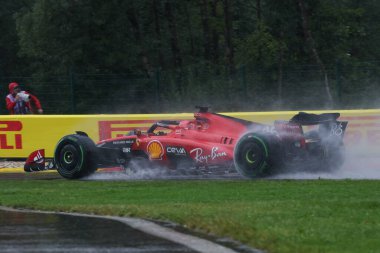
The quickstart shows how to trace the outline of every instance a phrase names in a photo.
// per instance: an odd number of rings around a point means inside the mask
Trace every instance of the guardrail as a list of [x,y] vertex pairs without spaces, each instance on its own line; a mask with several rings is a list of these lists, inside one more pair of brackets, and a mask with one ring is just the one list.
[[[154,122],[160,120],[176,120],[189,119],[193,118],[193,113],[180,113],[178,114],[127,114],[105,115],[14,115],[0,116],[0,158],[14,159],[27,157],[33,151],[37,149],[44,148],[47,157],[52,157],[56,143],[62,136],[79,131],[86,132],[95,142],[107,138],[116,137],[128,133],[129,131],[137,128],[143,130],[147,129]],[[360,151],[371,156],[380,156],[380,110],[335,110],[341,113],[341,119],[349,121],[348,127],[345,136],[345,142],[347,147],[366,147]],[[252,112],[220,113],[226,115],[266,124],[272,124],[274,120],[288,120],[299,111],[279,111],[277,112]],[[307,111],[311,113],[323,113],[332,111]]]

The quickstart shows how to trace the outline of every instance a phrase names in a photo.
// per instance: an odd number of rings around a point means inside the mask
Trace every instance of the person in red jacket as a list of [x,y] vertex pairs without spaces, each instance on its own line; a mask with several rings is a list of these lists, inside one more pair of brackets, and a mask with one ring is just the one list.
[[9,84],[9,92],[10,92],[6,97],[6,106],[10,113],[11,114],[28,114],[35,113],[35,110],[37,110],[37,113],[42,114],[43,110],[40,102],[38,98],[35,96],[25,91],[22,91],[20,87],[17,82],[13,82]]

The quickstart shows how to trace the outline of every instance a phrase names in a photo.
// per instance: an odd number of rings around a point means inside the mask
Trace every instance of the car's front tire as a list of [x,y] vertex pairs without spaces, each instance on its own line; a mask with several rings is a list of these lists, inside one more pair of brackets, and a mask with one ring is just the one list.
[[54,161],[57,168],[58,173],[63,177],[69,179],[77,179],[82,178],[91,174],[95,172],[97,168],[97,159],[96,148],[95,144],[89,137],[76,134],[64,136],[59,142],[56,147],[54,154]]

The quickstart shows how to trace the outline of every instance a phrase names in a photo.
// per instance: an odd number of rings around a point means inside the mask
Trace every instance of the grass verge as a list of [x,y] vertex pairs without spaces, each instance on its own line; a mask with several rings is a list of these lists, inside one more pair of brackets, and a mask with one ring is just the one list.
[[173,221],[192,229],[197,229],[220,236],[227,236],[257,248],[273,252],[378,252],[380,245],[379,235],[380,231],[380,181],[353,181],[349,180],[339,181],[326,180],[306,181],[204,181],[165,181],[111,182],[107,181],[29,180],[19,181],[5,180],[0,182],[0,205],[45,210],[65,211],[124,216],[132,216]]

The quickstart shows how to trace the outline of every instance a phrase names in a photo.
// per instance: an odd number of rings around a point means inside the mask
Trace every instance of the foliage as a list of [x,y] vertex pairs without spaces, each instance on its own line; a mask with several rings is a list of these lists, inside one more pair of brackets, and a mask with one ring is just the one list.
[[[4,0],[0,10],[0,26],[3,32],[0,42],[0,72],[4,85],[20,76],[33,77],[33,86],[40,91],[49,88],[57,77],[69,80],[72,73],[92,75],[100,74],[125,75],[138,74],[155,81],[158,70],[164,78],[160,83],[162,88],[158,97],[164,101],[180,101],[196,97],[201,101],[210,100],[214,104],[220,104],[227,92],[238,91],[233,99],[239,100],[244,80],[249,91],[246,96],[255,100],[271,94],[267,99],[275,98],[283,102],[279,106],[296,99],[298,84],[305,90],[312,85],[321,104],[310,103],[312,107],[324,106],[325,96],[324,75],[330,80],[330,88],[335,100],[342,102],[334,106],[345,108],[358,106],[354,100],[344,100],[344,96],[353,96],[349,92],[361,87],[358,76],[348,70],[363,62],[370,62],[370,69],[377,68],[380,52],[379,46],[380,34],[377,23],[380,4],[375,1],[366,0],[358,2],[351,0],[340,1],[284,0],[251,0],[201,0],[197,1],[179,0],[143,0],[139,1],[112,0],[108,1],[94,0]],[[373,77],[368,92],[378,94],[379,80]],[[298,71],[296,83],[285,80]],[[274,109],[252,103],[253,108]],[[300,11],[299,3],[304,3],[306,14]],[[345,89],[335,87],[340,78]],[[100,90],[93,95],[100,99],[104,91]],[[313,72],[298,72],[300,68],[309,70],[311,65]],[[336,74],[338,60],[343,70]],[[247,72],[245,81],[241,75],[243,67]],[[313,39],[313,43],[308,43],[307,31]],[[147,85],[145,89],[150,89],[152,81],[144,81]],[[223,80],[215,90],[215,80]],[[237,106],[242,109],[249,109],[246,104]],[[302,107],[304,104],[295,104],[292,109]],[[108,89],[112,88],[112,82],[105,84]],[[305,16],[309,26],[303,27]],[[210,93],[219,99],[209,99]],[[64,112],[53,107],[52,112]],[[321,61],[315,61],[316,52]],[[82,84],[76,84],[79,89]]]

